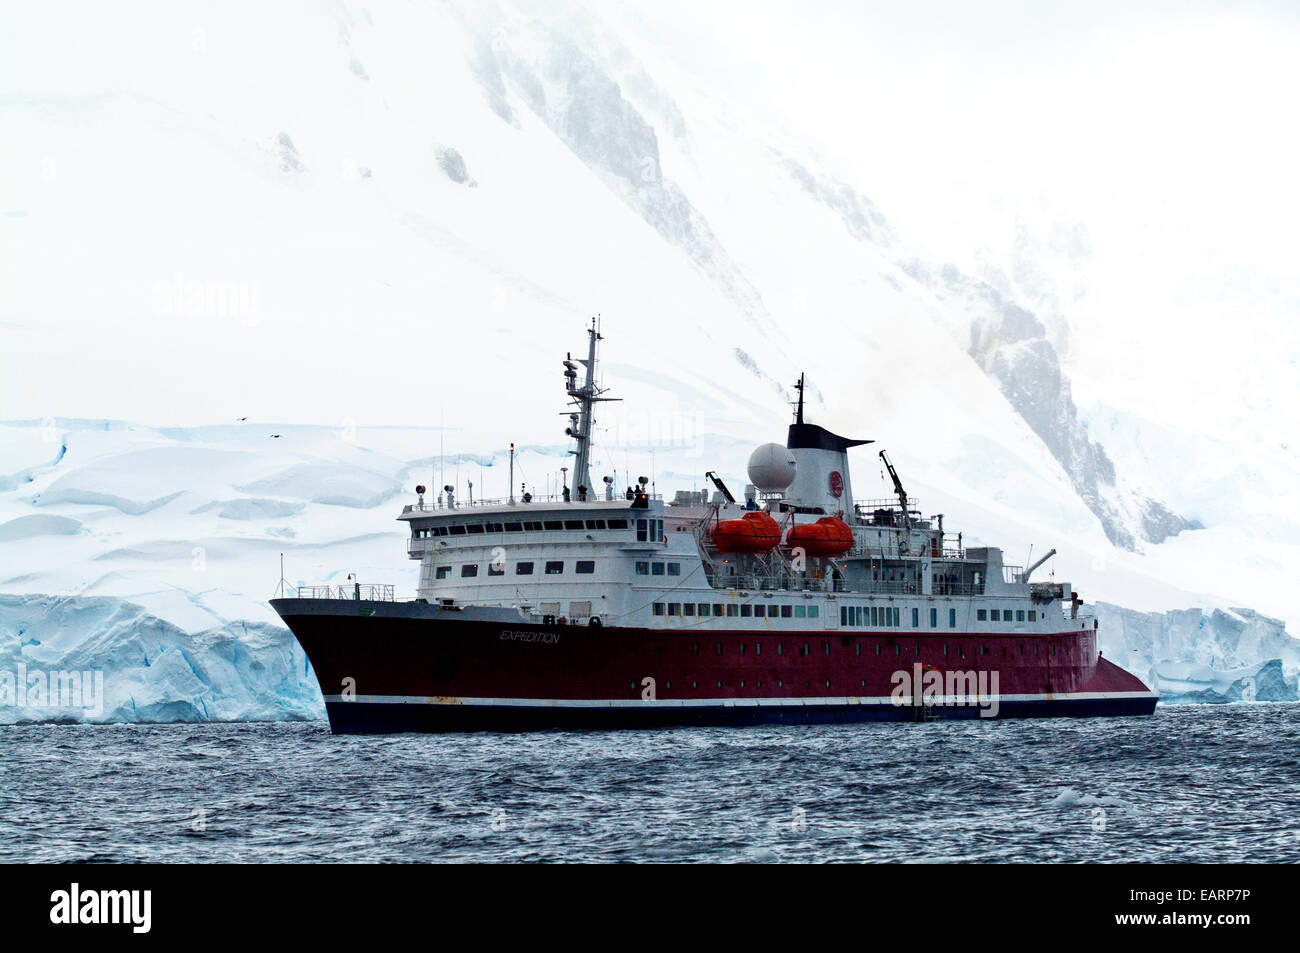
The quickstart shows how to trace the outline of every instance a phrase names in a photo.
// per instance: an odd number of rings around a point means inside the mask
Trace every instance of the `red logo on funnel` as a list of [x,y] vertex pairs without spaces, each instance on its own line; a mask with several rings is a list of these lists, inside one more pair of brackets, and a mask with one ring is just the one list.
[[831,494],[836,498],[841,497],[844,488],[842,474],[838,471],[832,471],[829,476],[829,489]]

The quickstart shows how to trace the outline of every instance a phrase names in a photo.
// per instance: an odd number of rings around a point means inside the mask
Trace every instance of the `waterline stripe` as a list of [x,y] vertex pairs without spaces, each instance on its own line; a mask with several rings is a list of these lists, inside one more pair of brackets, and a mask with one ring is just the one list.
[[[528,708],[536,709],[561,708],[581,709],[618,708],[698,708],[873,706],[911,707],[911,696],[903,696],[901,706],[890,696],[798,697],[774,698],[633,699],[550,699],[441,696],[358,695],[350,700],[337,694],[324,696],[325,703],[410,704],[449,706]],[[1070,693],[999,695],[937,696],[927,701],[935,705],[974,705],[978,704],[1043,701],[1083,701],[1137,699],[1157,699],[1159,694],[1152,692],[1080,692]]]

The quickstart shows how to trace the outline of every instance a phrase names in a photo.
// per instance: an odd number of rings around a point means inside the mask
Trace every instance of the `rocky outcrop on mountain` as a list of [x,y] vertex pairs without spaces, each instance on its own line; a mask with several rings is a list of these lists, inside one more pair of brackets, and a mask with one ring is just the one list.
[[892,240],[888,224],[884,216],[870,200],[847,185],[829,177],[815,173],[793,158],[781,157],[780,161],[793,178],[807,193],[832,210],[840,217],[849,233],[858,240],[886,245]]
[[437,150],[436,160],[440,168],[452,182],[473,188],[477,186],[477,182],[469,176],[464,159],[456,149],[448,147],[444,147]]
[[1003,298],[987,284],[971,281],[951,267],[943,272],[948,289],[983,300],[988,310],[971,325],[970,354],[987,374],[997,380],[1006,398],[1059,461],[1081,499],[1098,518],[1109,540],[1118,547],[1135,550],[1140,540],[1158,543],[1194,525],[1156,500],[1119,485],[1114,466],[1101,444],[1090,439],[1073,399],[1071,387],[1045,329],[1034,314]]
[[[660,235],[679,249],[735,302],[756,325],[766,330],[771,323],[759,293],[727,254],[705,218],[676,183],[664,175],[656,129],[627,97],[614,77],[569,38],[535,23],[527,37],[530,56],[517,52],[510,34],[498,31],[490,44],[477,47],[473,65],[497,114],[508,121],[513,114],[503,94],[507,80],[524,104],[550,127],[565,144]],[[681,117],[644,75],[639,88],[648,95],[657,95],[658,111],[667,113],[670,133],[681,132]]]

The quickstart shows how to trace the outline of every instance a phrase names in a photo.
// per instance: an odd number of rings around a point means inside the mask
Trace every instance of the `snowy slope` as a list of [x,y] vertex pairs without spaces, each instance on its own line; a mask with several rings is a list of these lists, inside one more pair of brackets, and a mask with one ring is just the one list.
[[[808,372],[813,420],[888,448],[915,497],[973,542],[1004,546],[1010,561],[1056,546],[1053,570],[1088,596],[1140,612],[1247,607],[1297,630],[1288,574],[1300,557],[1300,448],[1226,413],[1180,416],[1167,394],[1145,393],[1132,371],[1112,390],[1082,313],[1113,348],[1118,331],[1094,303],[1116,293],[1094,274],[1086,225],[1028,212],[999,237],[985,206],[966,197],[976,229],[920,240],[930,222],[882,208],[797,133],[776,127],[761,101],[734,102],[699,70],[708,50],[637,10],[523,3],[402,6],[296,2],[264,9],[169,3],[132,23],[92,9],[72,23],[41,7],[6,10],[0,38],[0,403],[11,422],[0,427],[0,591],[19,597],[106,599],[167,627],[171,641],[276,624],[267,606],[284,552],[290,582],[337,582],[348,573],[414,588],[394,515],[417,481],[505,495],[504,446],[518,443],[523,478],[543,490],[563,463],[557,359],[581,345],[584,316],[604,314],[606,376],[623,400],[601,416],[597,468],[656,477],[660,491],[700,486],[709,468],[740,484],[750,448],[784,435],[790,382]],[[1274,422],[1295,399],[1288,386],[1241,385]],[[858,495],[874,497],[878,463],[865,448],[855,459]],[[1265,364],[1272,375],[1297,353],[1287,330]],[[1124,663],[1140,673],[1187,653],[1153,651]],[[244,712],[268,710],[249,682]],[[17,640],[13,605],[5,609],[4,639]],[[1278,648],[1288,677],[1296,661]]]

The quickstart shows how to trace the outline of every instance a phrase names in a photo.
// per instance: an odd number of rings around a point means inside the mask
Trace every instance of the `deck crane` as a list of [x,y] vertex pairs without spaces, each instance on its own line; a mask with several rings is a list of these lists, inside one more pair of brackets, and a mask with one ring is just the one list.
[[908,497],[896,470],[890,462],[885,451],[881,450],[879,455],[890,476],[900,503],[904,525],[907,531],[907,536],[902,540],[900,548],[904,551],[910,550],[910,540],[912,529],[909,511]]
[[730,491],[714,471],[707,471],[705,475],[723,495],[727,502],[733,504],[736,502],[734,497]]

